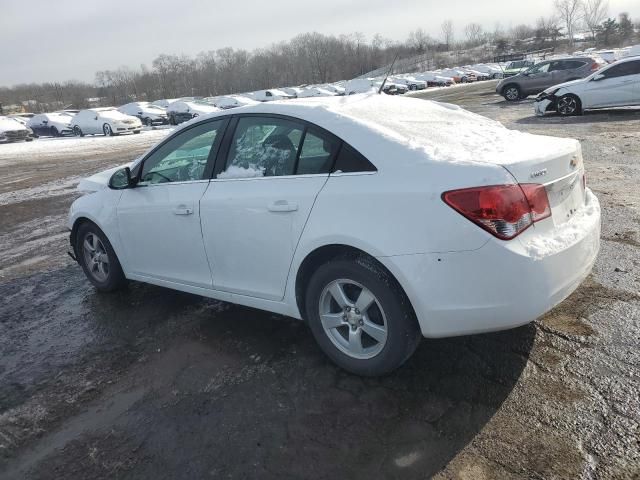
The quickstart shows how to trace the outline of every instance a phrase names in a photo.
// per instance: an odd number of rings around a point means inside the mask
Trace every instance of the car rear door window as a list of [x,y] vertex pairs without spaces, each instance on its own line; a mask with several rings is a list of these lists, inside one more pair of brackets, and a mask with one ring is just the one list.
[[140,179],[141,184],[152,184],[174,182],[195,181],[204,179],[204,174],[210,154],[226,122],[224,119],[200,124],[181,132],[161,146],[147,157],[144,162]]
[[373,172],[377,171],[375,166],[361,154],[349,145],[343,142],[335,162],[333,173],[369,172]]
[[296,162],[304,128],[303,124],[290,120],[273,117],[242,117],[238,121],[229,149],[225,170],[216,177],[220,179],[294,175]]
[[336,140],[314,129],[308,129],[305,135],[296,170],[296,174],[322,174],[329,173],[335,156],[339,148],[339,142]]
[[614,66],[603,72],[604,78],[613,78],[625,76],[630,75],[640,74],[640,61],[633,61],[629,62],[625,62]]

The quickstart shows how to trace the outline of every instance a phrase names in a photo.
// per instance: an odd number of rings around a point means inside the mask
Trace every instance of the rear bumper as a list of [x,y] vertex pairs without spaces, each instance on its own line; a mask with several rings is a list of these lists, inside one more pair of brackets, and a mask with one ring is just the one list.
[[461,252],[380,257],[380,261],[394,274],[405,290],[415,310],[423,335],[427,337],[443,337],[479,333],[513,328],[530,322],[547,312],[571,294],[591,271],[599,249],[600,227],[600,210],[597,198],[589,192],[586,206],[552,235],[535,232],[535,226],[525,235],[507,242],[492,238],[478,250]]

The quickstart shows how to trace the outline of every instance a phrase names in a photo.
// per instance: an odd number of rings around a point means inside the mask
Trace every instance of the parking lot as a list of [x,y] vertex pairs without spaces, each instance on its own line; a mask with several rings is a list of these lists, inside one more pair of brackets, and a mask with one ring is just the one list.
[[151,130],[135,136],[60,139],[0,147],[0,370],[0,477],[40,479],[67,478],[431,478],[489,479],[516,478],[640,478],[640,110],[624,109],[568,118],[533,116],[533,99],[510,104],[494,93],[494,80],[467,86],[429,90],[411,95],[456,104],[504,123],[508,127],[534,133],[577,138],[581,140],[589,184],[601,201],[603,220],[601,252],[592,275],[570,298],[533,324],[506,332],[448,339],[423,340],[416,354],[395,374],[376,379],[355,377],[338,369],[322,354],[305,325],[292,319],[148,285],[132,283],[127,291],[108,295],[95,293],[80,268],[65,254],[68,242],[65,220],[78,178],[132,160],[169,131]]

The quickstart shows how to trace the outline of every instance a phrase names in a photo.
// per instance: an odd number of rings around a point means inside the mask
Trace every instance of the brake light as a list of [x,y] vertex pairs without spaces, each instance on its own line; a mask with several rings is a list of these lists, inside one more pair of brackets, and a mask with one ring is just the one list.
[[591,72],[599,70],[601,67],[597,62],[593,62],[591,65]]
[[505,240],[513,239],[534,223],[550,216],[551,211],[545,187],[540,184],[512,184],[510,185],[497,185],[471,188],[449,191],[442,194],[443,201],[468,219],[498,238]]

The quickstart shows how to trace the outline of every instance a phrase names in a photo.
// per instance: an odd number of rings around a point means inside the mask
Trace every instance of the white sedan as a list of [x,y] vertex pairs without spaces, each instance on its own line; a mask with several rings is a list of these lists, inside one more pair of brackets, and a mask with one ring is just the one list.
[[620,60],[595,72],[586,78],[560,84],[547,89],[538,96],[534,105],[535,114],[541,116],[550,111],[555,111],[562,116],[579,115],[588,110],[628,106],[640,106],[640,57],[635,56]]
[[422,337],[442,337],[507,329],[531,322],[568,296],[590,272],[599,248],[600,212],[598,200],[586,186],[580,144],[574,140],[523,134],[449,104],[371,94],[266,103],[207,115],[187,123],[128,166],[108,170],[82,181],[79,188],[87,193],[72,204],[68,222],[72,252],[92,284],[100,291],[113,291],[132,279],[306,320],[322,350],[340,367],[361,375],[378,375],[392,371],[410,357]]
[[101,134],[108,136],[118,135],[124,133],[130,133],[139,134],[142,128],[142,123],[138,118],[124,114],[112,107],[81,110],[71,119],[70,124],[72,128],[74,135],[79,136]]
[[134,102],[123,105],[117,109],[122,113],[139,118],[144,124],[150,127],[154,125],[160,125],[168,123],[168,117],[165,109],[159,106],[151,104],[148,102]]

